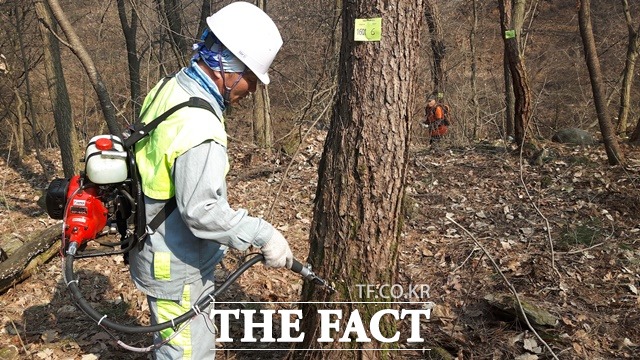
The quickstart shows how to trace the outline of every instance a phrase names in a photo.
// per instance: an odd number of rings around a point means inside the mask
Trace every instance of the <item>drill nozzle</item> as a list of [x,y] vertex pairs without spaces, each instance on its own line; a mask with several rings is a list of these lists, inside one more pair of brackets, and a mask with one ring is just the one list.
[[294,258],[293,264],[291,270],[299,274],[306,279],[312,281],[321,286],[325,287],[332,292],[336,292],[336,289],[326,280],[321,278],[312,271],[309,267],[305,266],[300,262]]

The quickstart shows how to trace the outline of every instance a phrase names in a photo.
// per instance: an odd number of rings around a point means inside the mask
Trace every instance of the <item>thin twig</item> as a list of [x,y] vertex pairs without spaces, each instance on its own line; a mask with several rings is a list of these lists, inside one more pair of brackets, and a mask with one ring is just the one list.
[[11,318],[10,321],[12,325],[14,330],[18,336],[19,341],[25,354],[28,354],[28,352],[20,334],[13,320]]
[[554,359],[558,360],[557,356],[546,342],[541,337],[533,327],[529,321],[516,290],[503,273],[498,265],[493,258],[489,253],[477,239],[464,227],[458,223],[449,215],[447,215],[446,218],[465,232],[484,253],[491,262],[494,268],[502,278],[509,289],[514,296],[516,300],[518,307],[523,318],[528,327],[540,342],[544,344],[544,345],[551,354]]
[[480,249],[476,247],[474,247],[465,260],[455,269],[451,272],[453,273],[457,272],[460,269],[465,265],[468,260],[472,257],[475,252],[476,251]]
[[604,244],[603,242],[596,244],[587,248],[565,252],[559,252],[556,254],[562,255],[566,255],[577,254],[583,252],[588,251],[592,249],[600,246]]

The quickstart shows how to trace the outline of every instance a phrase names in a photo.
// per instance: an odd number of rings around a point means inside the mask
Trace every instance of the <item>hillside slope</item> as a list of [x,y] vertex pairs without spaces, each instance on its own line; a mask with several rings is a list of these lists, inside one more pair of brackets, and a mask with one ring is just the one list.
[[[549,359],[543,343],[511,315],[498,312],[489,299],[510,294],[508,286],[513,286],[522,301],[537,306],[559,321],[556,326],[539,327],[537,331],[560,359],[611,359],[640,357],[639,307],[640,239],[640,148],[625,148],[630,164],[626,169],[606,167],[606,156],[600,147],[572,148],[548,143],[549,155],[540,166],[533,166],[500,144],[483,143],[464,148],[453,148],[444,143],[435,148],[414,147],[408,176],[405,226],[400,252],[398,281],[402,284],[428,284],[431,300],[436,304],[432,319],[421,326],[429,347],[440,347],[460,359]],[[147,356],[121,350],[105,333],[72,305],[61,279],[61,260],[55,257],[35,275],[0,296],[0,347],[25,359],[143,359]],[[231,203],[273,221],[291,242],[295,254],[302,259],[306,257],[317,171],[324,133],[314,133],[286,173],[292,159],[276,154],[272,158],[250,147],[232,144]],[[143,297],[131,284],[121,257],[93,259],[79,263],[82,287],[88,299],[115,318],[127,322],[146,322],[149,314]],[[44,181],[8,167],[3,156],[0,164],[4,205],[0,211],[0,234],[22,238],[53,223],[35,204]],[[302,282],[295,274],[282,270],[268,270],[259,265],[241,278],[220,301],[298,301]],[[218,351],[218,359],[281,359],[284,352],[232,352]],[[218,271],[220,278],[236,266],[241,254],[233,252]],[[120,336],[126,343],[138,346],[149,345],[150,336]],[[402,358],[423,358],[427,355],[407,350]],[[489,254],[508,281],[501,279],[489,258]],[[234,324],[231,331],[239,331],[240,325]],[[25,164],[35,170],[36,164]]]

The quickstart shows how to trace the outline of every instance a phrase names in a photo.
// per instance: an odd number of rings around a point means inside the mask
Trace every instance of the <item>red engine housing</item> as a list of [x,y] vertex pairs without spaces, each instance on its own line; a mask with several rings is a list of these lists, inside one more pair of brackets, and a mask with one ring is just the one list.
[[80,245],[96,238],[99,232],[103,231],[107,221],[108,211],[98,196],[96,187],[80,188],[81,184],[81,178],[79,174],[71,178],[67,194],[68,203],[66,209],[65,230],[65,236],[69,241],[74,242]]

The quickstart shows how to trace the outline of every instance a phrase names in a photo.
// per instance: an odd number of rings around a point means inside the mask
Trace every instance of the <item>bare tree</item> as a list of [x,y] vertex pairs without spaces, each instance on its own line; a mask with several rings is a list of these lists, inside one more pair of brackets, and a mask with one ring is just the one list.
[[640,118],[639,118],[635,129],[631,136],[630,135],[629,142],[630,142],[634,144],[639,144],[640,142]]
[[127,17],[127,12],[125,4],[125,0],[117,0],[118,13],[125,40],[127,55],[127,61],[129,73],[130,94],[132,103],[131,112],[129,118],[132,122],[135,122],[140,110],[141,106],[142,95],[140,81],[140,58],[137,49],[137,39],[136,41],[138,22],[138,15],[136,10],[136,6],[131,6],[131,10],[130,21]]
[[84,68],[98,97],[103,114],[109,130],[113,134],[121,135],[121,131],[120,127],[116,121],[115,109],[112,103],[107,89],[93,61],[83,45],[59,4],[58,0],[46,0],[54,17],[60,26],[66,37],[69,42],[67,45],[73,53],[77,56]]
[[183,67],[187,64],[189,55],[186,39],[185,39],[183,26],[181,16],[183,13],[181,4],[179,0],[155,0],[157,9],[164,26],[170,45],[170,49],[173,53],[178,63],[179,67]]
[[[24,125],[26,122],[25,118],[24,102],[20,93],[19,87],[15,85],[12,77],[13,69],[20,69],[9,61],[4,54],[0,54],[0,76],[2,76],[2,81],[0,81],[0,114],[0,120],[6,120],[10,131],[11,140],[5,141],[8,145],[8,150],[14,146],[19,155],[24,154]],[[11,50],[17,50],[20,46],[11,41]],[[3,50],[9,50],[7,45]],[[11,118],[16,119],[13,122]]]
[[605,102],[603,86],[602,74],[596,48],[590,16],[590,0],[580,0],[579,7],[579,26],[587,65],[589,72],[594,101],[601,133],[603,138],[609,164],[615,165],[624,163],[624,156],[620,148],[609,116],[609,112]]
[[[424,3],[420,0],[398,0],[389,8],[384,0],[356,0],[344,3],[342,12],[343,26],[340,56],[338,89],[330,126],[319,168],[319,177],[313,221],[311,228],[309,261],[320,274],[336,282],[339,292],[330,300],[341,301],[358,298],[356,284],[391,284],[396,280],[401,228],[401,212],[408,158],[409,138],[416,106],[415,99],[419,61],[420,45],[416,36],[423,28]],[[356,43],[353,39],[355,18],[362,14],[374,14],[382,18],[382,42]],[[316,304],[305,304],[303,311],[305,340],[298,345],[300,349],[314,349],[330,346],[339,346],[337,341],[333,343],[317,343],[314,337],[320,327]],[[362,349],[361,358],[376,359],[385,355],[381,352],[365,350],[370,347],[383,347],[387,344],[350,342],[348,346]],[[331,295],[308,283],[303,290],[303,300],[328,301]],[[326,352],[302,350],[290,354],[291,359],[319,359],[326,357]],[[359,308],[360,314],[368,320],[381,305],[364,301]],[[356,358],[351,351],[332,353],[332,358]],[[392,332],[396,324],[382,319],[380,326]],[[345,318],[352,313],[354,307],[343,306],[342,311]]]
[[628,120],[630,108],[631,96],[631,90],[635,75],[635,67],[640,49],[640,25],[636,30],[633,25],[628,0],[622,0],[623,8],[624,13],[628,30],[628,40],[623,81],[620,97],[620,103],[618,115],[618,129],[621,134],[626,134],[628,126]]
[[11,143],[13,143],[13,139],[15,139],[15,145],[18,156],[21,159],[24,155],[25,151],[24,149],[25,145],[24,134],[24,125],[27,121],[25,118],[26,111],[24,102],[18,88],[14,88],[15,106],[15,124],[10,122],[11,131],[13,137]]
[[[270,114],[270,102],[268,88],[266,85],[259,83],[253,97],[253,121],[252,125],[253,133],[253,140],[255,144],[270,151],[273,141],[272,121]],[[256,6],[257,6],[266,12],[267,0],[256,0]]]
[[430,36],[430,46],[432,54],[432,63],[431,72],[432,76],[433,92],[439,94],[443,94],[445,91],[445,75],[443,67],[443,63],[446,52],[446,46],[444,40],[439,11],[435,0],[425,0],[425,17]]
[[[14,24],[18,40],[19,49],[24,67],[24,82],[27,96],[26,101],[28,110],[26,118],[29,122],[32,132],[34,147],[36,152],[36,156],[42,168],[46,178],[50,177],[48,168],[44,163],[41,152],[42,141],[40,141],[38,132],[39,128],[39,119],[35,104],[35,97],[31,87],[31,72],[32,64],[29,63],[29,59],[26,53],[26,48],[24,40],[26,23],[25,16],[28,11],[24,6],[29,4],[18,4],[17,1],[14,5]],[[21,162],[24,155],[23,148],[23,144],[19,145],[19,154],[18,158]],[[18,127],[21,134],[22,128],[21,117],[19,114],[18,119]],[[19,94],[16,90],[16,95],[19,96]],[[19,139],[22,141],[25,139]]]
[[471,85],[473,113],[473,138],[476,139],[476,133],[480,120],[480,106],[478,98],[478,92],[477,83],[478,71],[476,49],[476,35],[478,28],[478,7],[477,0],[472,0],[472,24],[469,36],[471,64]]
[[46,4],[42,1],[35,1],[34,5],[40,24],[40,33],[43,41],[44,59],[44,64],[49,94],[53,111],[54,121],[59,144],[63,168],[64,176],[68,178],[76,174],[76,169],[80,162],[80,147],[78,141],[76,129],[73,122],[73,114],[63,70],[58,41],[50,30],[55,31],[56,29],[51,13]]
[[514,139],[519,146],[523,143],[526,130],[528,126],[531,114],[531,92],[528,80],[524,59],[521,52],[517,27],[522,27],[522,21],[516,19],[521,19],[520,11],[524,12],[524,7],[523,0],[515,0],[518,7],[516,12],[513,7],[514,0],[499,0],[499,4],[501,21],[501,30],[503,37],[505,52],[505,62],[508,63],[508,67],[513,87],[514,97]]

